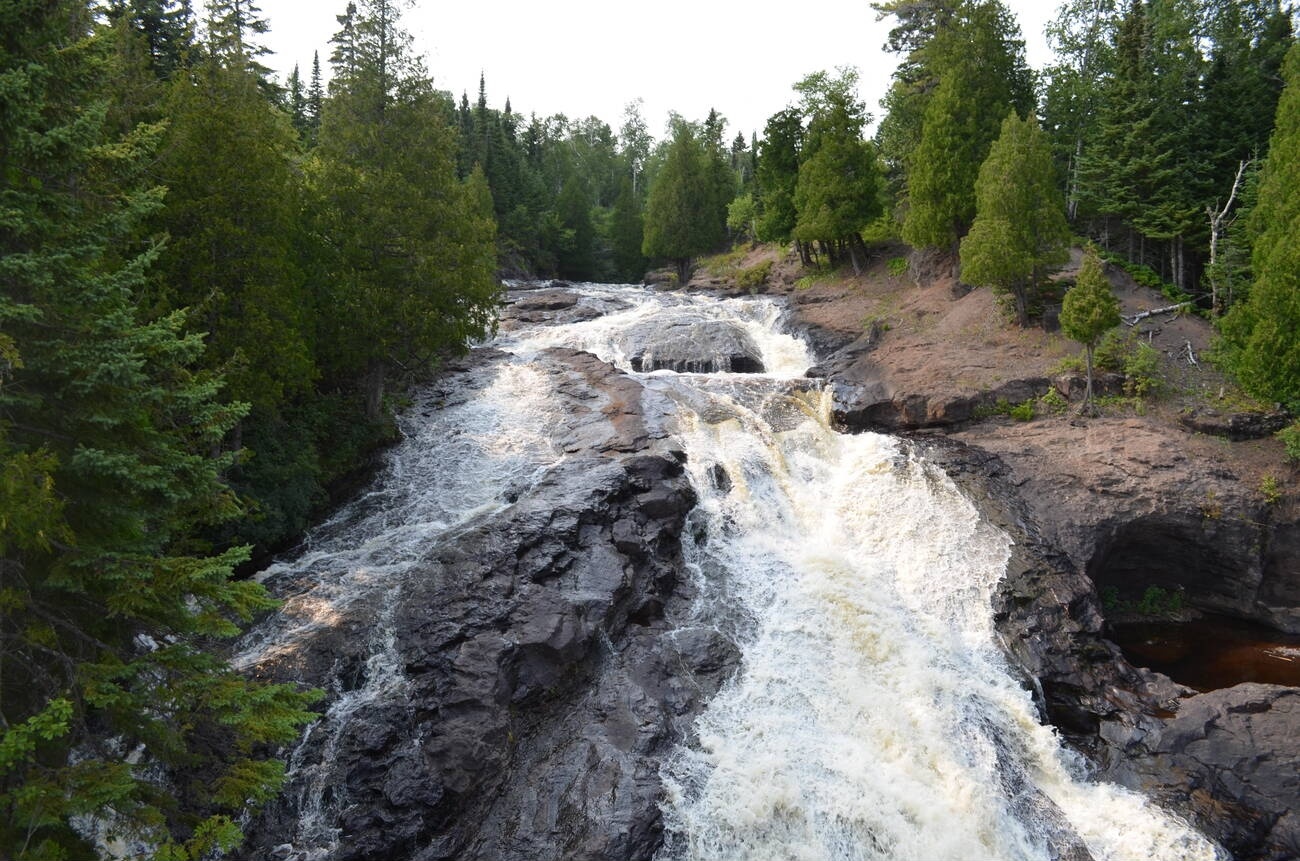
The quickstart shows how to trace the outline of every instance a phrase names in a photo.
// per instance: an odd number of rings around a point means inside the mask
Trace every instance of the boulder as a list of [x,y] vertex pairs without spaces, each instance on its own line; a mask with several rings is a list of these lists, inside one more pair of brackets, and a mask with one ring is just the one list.
[[653,320],[631,328],[622,336],[620,346],[634,370],[644,372],[659,370],[698,373],[761,373],[765,370],[758,347],[742,327],[733,323],[694,314],[681,314],[661,320]]

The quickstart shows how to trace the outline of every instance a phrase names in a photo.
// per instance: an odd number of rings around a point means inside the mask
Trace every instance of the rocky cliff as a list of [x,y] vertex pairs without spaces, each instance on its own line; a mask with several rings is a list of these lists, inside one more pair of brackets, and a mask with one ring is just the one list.
[[[1100,775],[1148,793],[1214,837],[1239,860],[1300,858],[1299,789],[1300,689],[1248,684],[1202,694],[1130,664],[1106,635],[1102,590],[1129,597],[1156,586],[1195,610],[1222,613],[1300,632],[1300,508],[1294,495],[1276,491],[1293,473],[1268,433],[1280,426],[1277,413],[1242,411],[1224,400],[1226,385],[1198,356],[1211,338],[1205,321],[1161,317],[1145,323],[1140,336],[1164,352],[1165,371],[1178,391],[1159,403],[1121,402],[1102,418],[1081,418],[1075,410],[1037,410],[1033,422],[1016,422],[1005,416],[1010,405],[1034,402],[1051,389],[1077,395],[1078,381],[1052,369],[1077,348],[1043,330],[1019,330],[1008,324],[991,296],[947,281],[920,285],[887,271],[882,259],[860,279],[796,283],[791,269],[778,264],[764,290],[789,296],[791,324],[819,348],[819,366],[809,373],[826,378],[844,429],[910,433],[929,457],[957,479],[1016,544],[994,608],[1005,646],[1039,693],[1045,717],[1093,761]],[[1158,306],[1161,298],[1111,273],[1128,314]],[[1124,394],[1122,376],[1102,380],[1103,393]],[[726,279],[713,279],[707,288],[728,290]]]

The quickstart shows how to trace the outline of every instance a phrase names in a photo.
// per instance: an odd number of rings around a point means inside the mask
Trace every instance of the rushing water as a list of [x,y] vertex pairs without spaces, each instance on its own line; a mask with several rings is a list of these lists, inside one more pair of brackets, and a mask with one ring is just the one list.
[[[420,402],[402,419],[405,435],[379,488],[318,529],[301,555],[275,566],[267,576],[294,597],[240,657],[245,665],[294,647],[346,607],[365,605],[374,619],[372,668],[360,689],[341,691],[314,732],[335,738],[352,715],[402,680],[383,622],[392,585],[427,547],[501,510],[563,457],[546,439],[548,382],[533,361],[546,346],[585,349],[630,371],[626,331],[679,317],[732,321],[745,330],[761,351],[765,375],[643,373],[647,396],[676,404],[674,427],[701,500],[691,517],[685,553],[700,595],[694,623],[716,626],[742,645],[741,668],[701,715],[694,733],[664,764],[666,841],[660,860],[1045,859],[1082,842],[1096,859],[1213,859],[1217,850],[1192,830],[1130,792],[1085,780],[1081,763],[1062,749],[1053,731],[1039,724],[1031,696],[1016,683],[997,644],[989,601],[1009,557],[1009,538],[986,523],[950,481],[889,436],[836,434],[829,428],[827,395],[801,375],[813,361],[803,343],[779,332],[780,308],[772,301],[660,294],[636,288],[584,285],[584,303],[607,314],[563,325],[520,327],[501,335],[493,345],[514,354],[486,386],[447,406]],[[302,793],[314,855],[327,856],[333,839],[328,796],[309,773],[317,764],[294,761],[292,777]]]

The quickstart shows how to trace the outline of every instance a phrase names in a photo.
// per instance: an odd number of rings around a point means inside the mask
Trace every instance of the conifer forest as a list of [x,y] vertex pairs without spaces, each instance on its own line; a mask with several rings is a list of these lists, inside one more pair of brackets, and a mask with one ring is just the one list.
[[[1212,322],[1218,333],[1212,361],[1254,397],[1300,416],[1300,61],[1294,9],[1279,0],[1063,0],[1049,31],[1050,65],[1031,70],[1017,19],[1000,0],[883,0],[868,4],[893,27],[883,48],[899,61],[880,106],[861,102],[856,68],[828,69],[791,82],[788,104],[751,137],[729,131],[725,104],[701,117],[648,117],[634,92],[620,118],[541,116],[497,96],[489,57],[476,93],[442,91],[402,23],[400,0],[338,0],[336,35],[285,77],[265,65],[268,24],[255,0],[0,0],[0,860],[94,859],[123,834],[161,861],[217,857],[240,846],[245,818],[278,794],[285,776],[284,752],[316,716],[322,691],[233,670],[224,645],[276,602],[252,575],[367,478],[396,429],[409,388],[496,331],[505,278],[639,284],[651,269],[680,286],[704,255],[765,243],[787,246],[807,266],[861,273],[880,243],[905,244],[912,274],[949,273],[1006,297],[1009,326],[1031,326],[1051,271],[1086,244],[1089,290],[1104,259]],[[1093,346],[1118,315],[1101,287],[1061,319],[1086,347],[1091,398]]]

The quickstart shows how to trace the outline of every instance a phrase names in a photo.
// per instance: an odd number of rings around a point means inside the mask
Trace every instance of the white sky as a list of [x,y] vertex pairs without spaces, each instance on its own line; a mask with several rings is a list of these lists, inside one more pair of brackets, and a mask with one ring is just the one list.
[[[761,133],[767,118],[793,100],[792,84],[809,73],[853,64],[861,73],[860,95],[876,118],[896,60],[881,50],[892,20],[877,22],[867,0],[653,0],[634,4],[610,0],[416,0],[402,17],[438,88],[476,100],[480,71],[485,73],[489,105],[500,110],[508,96],[516,113],[546,116],[560,112],[573,119],[596,115],[618,133],[627,101],[644,98],[643,115],[653,136],[662,138],[669,109],[693,120],[702,120],[713,106],[728,120],[727,135]],[[296,62],[306,83],[315,49],[320,51],[323,74],[328,77],[329,43],[348,0],[259,0],[270,27],[265,43],[274,53],[265,60],[286,79]],[[1055,16],[1057,0],[1006,0],[1020,21],[1030,67],[1041,69],[1049,57],[1044,38],[1045,23]]]

